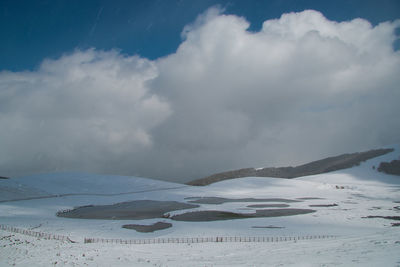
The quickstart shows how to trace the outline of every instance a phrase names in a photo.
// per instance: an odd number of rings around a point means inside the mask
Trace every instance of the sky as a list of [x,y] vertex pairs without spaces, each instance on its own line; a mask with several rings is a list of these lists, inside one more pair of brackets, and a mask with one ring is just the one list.
[[386,146],[400,142],[399,100],[400,68],[400,2],[395,0],[379,1],[220,1],[214,0],[146,1],[11,1],[1,0],[0,5],[0,125],[0,176],[18,176],[43,172],[72,171],[141,176],[180,182],[188,181],[221,171],[240,168],[296,165],[328,156]]

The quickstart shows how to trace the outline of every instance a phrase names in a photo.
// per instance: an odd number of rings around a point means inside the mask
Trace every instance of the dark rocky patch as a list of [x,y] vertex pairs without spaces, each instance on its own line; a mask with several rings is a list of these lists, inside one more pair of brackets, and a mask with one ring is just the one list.
[[237,213],[221,211],[209,210],[211,211],[198,211],[185,213],[177,215],[171,217],[172,220],[181,221],[206,222],[211,221],[224,220],[241,219],[250,218],[254,217],[252,215]]
[[256,217],[276,217],[287,216],[300,215],[305,214],[312,213],[316,212],[316,210],[308,209],[292,209],[288,208],[290,209],[268,209],[256,210]]
[[295,199],[302,200],[324,200],[324,198],[312,197],[300,197],[302,198],[297,198]]
[[137,231],[138,232],[147,233],[166,229],[172,227],[172,225],[171,223],[161,222],[157,222],[157,223],[150,225],[145,225],[131,224],[123,225],[122,228],[128,229],[132,229]]
[[309,207],[335,207],[339,205],[335,203],[333,204],[319,204],[309,205]]
[[246,168],[224,172],[219,173],[203,178],[192,181],[186,184],[197,186],[202,186],[229,179],[245,177],[264,177],[287,178],[293,178],[324,173],[335,171],[352,167],[358,165],[362,162],[388,153],[394,151],[394,149],[378,149],[358,153],[346,154],[327,158],[302,165],[294,167],[277,167],[279,168],[272,167],[260,169],[250,168]]
[[213,210],[209,211],[197,211],[185,213],[177,215],[171,217],[172,220],[180,221],[203,222],[223,220],[244,219],[248,218],[269,217],[274,217],[289,216],[305,214],[315,212],[315,210],[307,209],[269,209],[265,210],[256,210],[256,213],[248,214],[237,213]]
[[400,220],[400,216],[368,216],[366,217],[361,217],[364,218],[381,218],[391,220]]
[[252,208],[282,208],[289,207],[289,205],[287,204],[256,204],[252,205],[248,205],[247,207]]
[[252,228],[261,229],[265,228],[268,229],[282,229],[286,227],[282,227],[270,225],[268,226],[252,226]]
[[390,162],[381,162],[378,168],[379,173],[380,172],[383,172],[387,174],[396,175],[400,176],[400,160],[394,160]]
[[57,216],[62,217],[71,218],[94,219],[116,219],[121,220],[128,219],[137,220],[142,219],[161,218],[165,217],[165,213],[177,210],[189,209],[199,207],[199,205],[196,205],[171,201],[138,200],[138,201],[123,202],[111,205],[102,205],[94,206],[92,205],[79,207],[71,210],[63,211],[57,213]]
[[195,199],[188,202],[192,203],[203,204],[221,204],[229,202],[283,202],[285,203],[302,202],[298,200],[294,200],[279,198],[268,198],[264,199],[248,198],[235,199],[216,197],[201,197],[196,199],[192,198],[189,199]]
[[0,176],[0,179],[9,179],[9,177]]
[[391,223],[392,227],[396,227],[400,226],[400,223]]
[[393,207],[393,209],[398,210],[400,210],[400,206],[397,206]]

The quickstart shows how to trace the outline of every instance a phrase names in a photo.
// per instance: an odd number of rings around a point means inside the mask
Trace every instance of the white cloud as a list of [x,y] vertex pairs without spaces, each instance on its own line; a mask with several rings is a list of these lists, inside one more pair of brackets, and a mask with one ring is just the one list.
[[143,58],[124,56],[115,51],[105,52],[92,50],[75,52],[56,60],[46,60],[37,71],[18,73],[3,72],[0,76],[0,123],[6,130],[0,132],[0,146],[5,152],[0,159],[0,169],[12,172],[18,168],[26,172],[51,169],[55,166],[65,169],[82,169],[94,172],[111,172],[123,174],[133,174],[177,180],[188,180],[222,170],[245,167],[294,164],[338,153],[355,151],[400,142],[399,99],[400,52],[393,50],[392,45],[395,40],[394,29],[400,26],[400,21],[387,22],[374,26],[362,19],[338,23],[329,20],[316,11],[285,14],[279,19],[265,21],[260,32],[248,32],[249,23],[243,18],[223,14],[217,9],[211,9],[195,22],[184,29],[182,43],[175,53],[152,62]]
[[0,161],[1,169],[11,172],[48,171],[60,169],[82,169],[90,171],[102,171],[108,167],[116,171],[113,167],[107,165],[128,154],[137,153],[152,146],[153,142],[149,131],[170,115],[169,104],[150,92],[145,83],[157,75],[156,67],[148,60],[137,57],[122,56],[116,51],[104,52],[92,50],[86,51],[78,51],[55,60],[45,60],[37,71],[18,73],[4,72],[0,74],[1,86],[1,107],[0,123],[3,129],[0,134],[0,146],[5,153]]
[[169,145],[164,154],[174,150],[175,158],[167,165],[170,170],[174,162],[183,162],[192,169],[191,177],[209,172],[251,166],[264,166],[294,164],[337,153],[356,151],[399,141],[400,123],[397,119],[399,94],[400,55],[391,48],[395,37],[393,32],[400,22],[384,23],[374,27],[364,20],[358,19],[340,23],[330,21],[318,12],[309,10],[299,13],[284,14],[280,19],[266,21],[261,31],[256,33],[245,31],[250,26],[243,18],[218,14],[214,9],[185,30],[185,39],[175,54],[158,61],[159,73],[153,84],[171,104],[175,111],[159,134],[159,139],[166,140]]

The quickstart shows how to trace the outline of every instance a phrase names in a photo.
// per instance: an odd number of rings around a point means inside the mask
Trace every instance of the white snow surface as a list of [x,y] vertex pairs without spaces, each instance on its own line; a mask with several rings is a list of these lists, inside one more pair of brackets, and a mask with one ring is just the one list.
[[[394,152],[367,161],[356,167],[330,173],[291,179],[249,177],[224,181],[202,187],[195,187],[143,178],[72,173],[41,174],[32,176],[0,180],[0,224],[49,233],[69,236],[75,243],[47,240],[0,230],[0,266],[184,266],[400,266],[400,228],[391,225],[400,221],[380,218],[362,218],[368,216],[400,216],[400,187],[400,177],[377,172],[375,167],[381,162],[400,158],[399,145]],[[282,198],[300,201],[287,204],[292,208],[314,209],[316,212],[303,215],[205,222],[185,222],[166,219],[127,220],[98,220],[61,218],[56,216],[57,211],[88,205],[112,204],[132,200],[151,200],[188,202],[190,197],[259,198]],[[122,239],[186,237],[248,236],[279,237],[308,235],[335,235],[333,239],[306,240],[272,243],[224,243],[128,245],[124,244],[83,243],[84,237]],[[279,202],[229,202],[218,205],[204,204],[193,210],[215,210],[252,213],[256,210],[247,206],[253,204],[271,204]],[[125,224],[151,224],[160,221],[167,221],[173,224],[171,228],[151,233],[141,233],[120,227]],[[282,228],[254,228],[254,226],[274,226]],[[310,207],[310,205],[332,205],[338,205],[329,207]],[[179,210],[170,214],[186,213],[191,210]]]

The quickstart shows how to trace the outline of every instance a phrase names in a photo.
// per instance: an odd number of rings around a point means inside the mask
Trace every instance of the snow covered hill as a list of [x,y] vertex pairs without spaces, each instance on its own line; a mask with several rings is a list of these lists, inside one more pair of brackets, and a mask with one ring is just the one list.
[[251,168],[247,168],[219,173],[203,178],[192,181],[187,184],[191,185],[202,186],[225,180],[246,177],[264,177],[287,178],[296,178],[306,176],[326,173],[339,170],[347,169],[359,165],[361,162],[393,152],[393,148],[388,148],[384,149],[376,149],[363,152],[344,154],[315,161],[295,167],[283,167]]
[[[323,266],[400,266],[400,232],[398,227],[400,212],[400,177],[377,172],[376,168],[380,163],[400,158],[399,146],[392,152],[369,160],[355,167],[334,172],[289,179],[249,177],[224,181],[201,187],[190,186],[136,177],[106,176],[76,173],[59,173],[7,179],[0,179],[0,224],[67,236],[79,243],[66,243],[61,241],[40,239],[0,230],[0,266],[48,266],[52,264],[60,265],[119,266],[235,266]],[[83,243],[84,237],[129,239],[222,236],[258,236],[279,237],[309,235],[335,235],[335,240],[305,240],[283,243],[220,243],[139,245]],[[57,212],[70,210],[78,207],[87,206],[76,211],[90,211],[102,216],[102,211],[117,208],[121,209],[129,207],[135,210],[138,203],[149,205],[149,209],[157,209],[153,203],[184,203],[188,209],[173,209],[160,216],[151,214],[145,219],[130,217],[126,219],[77,219],[56,216]],[[168,228],[148,233],[144,233],[121,227],[128,224],[151,225],[158,222],[164,222],[173,225]],[[194,215],[205,214],[210,211],[225,215],[233,213],[233,217],[205,221]],[[284,216],[285,209],[292,211],[313,210],[299,215]],[[269,216],[252,217],[256,213]],[[180,220],[189,216],[190,220]]]
[[180,187],[183,185],[144,178],[109,175],[99,175],[83,173],[69,172],[63,173],[52,173],[40,174],[10,179],[1,180],[0,185],[0,201],[15,200],[21,200],[31,198],[40,198],[55,197],[63,195],[91,195],[95,194],[102,195],[124,194],[136,192],[148,191]]

